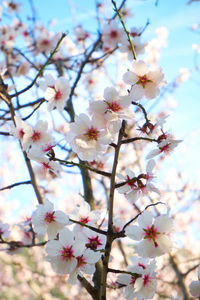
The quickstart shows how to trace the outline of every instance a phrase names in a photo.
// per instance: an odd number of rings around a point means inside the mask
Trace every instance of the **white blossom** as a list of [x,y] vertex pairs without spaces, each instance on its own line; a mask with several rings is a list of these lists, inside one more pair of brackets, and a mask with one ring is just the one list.
[[118,132],[121,126],[121,120],[132,120],[135,116],[133,112],[129,109],[130,103],[131,105],[131,100],[129,96],[120,96],[118,91],[115,88],[111,87],[107,87],[104,91],[104,98],[105,100],[94,101],[90,103],[90,111],[94,114],[96,122],[98,122],[98,123],[101,127],[106,128],[113,134],[114,132],[114,134]]
[[75,241],[73,233],[68,229],[67,228],[63,228],[63,229],[59,231],[59,240],[52,240],[48,242],[46,246],[46,250],[47,254],[48,254],[47,259],[51,264],[55,272],[61,275],[62,274],[68,274],[72,273],[75,269],[77,265],[77,261],[76,257],[82,256],[85,248],[84,247],[84,243],[83,243],[79,240],[80,241]]
[[67,140],[72,148],[72,149],[79,157],[82,160],[92,161],[99,158],[105,151],[106,149],[105,145],[108,145],[111,140],[111,137],[106,130],[99,127],[94,118],[92,120],[85,114],[81,114],[77,117],[75,117],[75,122],[70,124],[70,129],[67,135]]
[[33,213],[32,217],[32,221],[33,227],[35,232],[40,235],[44,235],[46,233],[48,234],[48,238],[51,239],[55,238],[59,230],[69,223],[69,219],[67,215],[63,212],[58,210],[56,211],[54,210],[54,206],[49,200],[45,200],[44,204],[39,204],[37,208]]
[[104,25],[102,29],[102,33],[103,47],[105,51],[108,50],[115,48],[120,43],[124,43],[126,39],[126,37],[123,29],[118,27],[118,25],[115,20],[113,20],[109,23]]
[[143,257],[151,257],[151,258],[162,255],[171,251],[172,247],[172,242],[170,238],[170,233],[173,227],[173,222],[171,218],[167,215],[162,215],[155,218],[155,221],[153,221],[153,217],[151,213],[145,210],[138,218],[138,226],[134,225],[131,225],[126,228],[126,235],[133,240],[140,241],[135,247],[139,255]]
[[140,61],[134,61],[132,65],[132,71],[128,71],[123,75],[123,79],[125,83],[131,85],[131,87],[130,96],[132,100],[139,100],[145,97],[148,99],[152,99],[158,96],[160,92],[160,86],[163,81],[164,75],[161,70],[160,68],[148,68],[148,67],[144,61],[138,60]]
[[52,109],[56,108],[60,111],[63,111],[66,103],[67,98],[69,95],[70,91],[70,87],[68,81],[65,77],[60,77],[55,81],[54,85],[48,86],[45,92],[45,98],[48,102],[48,106],[47,107],[49,111],[54,110]]
[[139,300],[147,299],[151,299],[154,295],[156,290],[155,267],[156,267],[155,261],[149,264],[148,261],[140,258],[136,258],[134,262],[133,260],[133,265],[129,266],[128,265],[127,271],[133,273],[133,275],[129,274],[120,274],[118,277],[117,282],[123,285],[125,285],[124,291],[124,295],[127,300],[131,300],[136,298]]

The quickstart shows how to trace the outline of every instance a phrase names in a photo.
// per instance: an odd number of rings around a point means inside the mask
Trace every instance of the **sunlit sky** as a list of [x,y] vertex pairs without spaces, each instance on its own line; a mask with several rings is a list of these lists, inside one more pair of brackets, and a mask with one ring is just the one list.
[[[200,129],[200,119],[199,115],[200,107],[200,73],[194,71],[194,51],[191,44],[198,44],[200,36],[190,29],[193,24],[199,22],[200,18],[200,3],[196,2],[188,7],[186,0],[179,0],[173,1],[159,0],[156,7],[155,1],[142,0],[140,1],[128,0],[127,5],[131,9],[134,16],[127,21],[127,27],[138,26],[143,27],[149,18],[150,23],[143,35],[143,40],[146,41],[155,37],[155,29],[164,25],[169,30],[168,47],[162,49],[160,63],[166,77],[166,81],[171,82],[178,74],[180,68],[188,68],[192,73],[189,80],[176,90],[174,94],[168,96],[172,97],[176,100],[178,105],[168,120],[166,127],[169,131],[173,133],[177,139],[183,139],[181,152],[177,149],[166,162],[169,168],[174,167],[179,168],[187,174],[188,179],[195,180],[198,173],[200,179],[200,174],[198,166],[198,154],[200,150],[200,143],[199,139]],[[97,29],[97,24],[95,20],[95,0],[59,0],[55,1],[43,0],[32,0],[37,12],[37,16],[44,25],[48,25],[50,21],[55,20],[55,25],[50,27],[52,31],[56,31],[69,32],[70,37],[74,27],[81,24],[88,31],[95,33]],[[31,15],[30,2],[26,0],[20,0],[23,4],[20,16],[24,22],[27,15]],[[106,10],[106,14],[109,18],[113,13],[113,9],[110,0],[105,0]],[[166,166],[164,162],[163,168]],[[120,1],[115,2],[120,3]]]

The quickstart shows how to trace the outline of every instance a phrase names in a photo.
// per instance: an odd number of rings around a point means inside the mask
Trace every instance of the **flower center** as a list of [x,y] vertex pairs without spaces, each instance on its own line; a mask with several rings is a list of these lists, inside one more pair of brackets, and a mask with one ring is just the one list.
[[132,187],[130,188],[133,189],[137,188],[136,181],[137,180],[133,178],[132,180],[127,174],[127,179],[128,183],[127,181],[128,186]]
[[51,223],[55,221],[55,214],[54,216],[55,212],[55,211],[51,212],[46,213],[45,218],[46,219],[44,219],[46,223]]
[[63,93],[59,90],[57,91],[56,92],[54,96],[55,101],[57,101],[61,99],[63,95]]
[[95,129],[92,125],[92,127],[88,129],[86,133],[83,135],[87,136],[88,140],[93,140],[97,141],[99,136],[99,132],[96,127]]
[[157,247],[158,247],[158,243],[156,241],[157,235],[161,234],[159,233],[157,228],[153,225],[150,227],[151,226],[147,226],[147,229],[143,229],[145,233],[144,239],[152,240],[154,242],[154,246]]
[[24,132],[22,128],[20,128],[18,132],[19,133],[19,137],[22,139],[24,135]]
[[86,247],[91,249],[92,250],[96,250],[98,246],[102,245],[102,242],[101,244],[100,240],[98,236],[97,237],[93,237],[89,238],[88,237],[89,243],[86,244]]
[[62,259],[68,261],[66,260],[70,260],[72,259],[74,250],[73,251],[72,246],[68,247],[70,246],[67,246],[60,251]]
[[34,132],[32,136],[33,137],[31,137],[33,142],[38,142],[36,141],[40,140],[41,134],[39,131],[34,131]]
[[112,103],[107,102],[108,107],[107,105],[106,109],[108,109],[114,112],[117,112],[121,110],[121,107],[118,103],[114,102],[110,102]]
[[139,80],[135,83],[139,85],[140,83],[144,89],[146,85],[146,84],[150,82],[153,82],[147,78],[147,75],[142,75],[144,76],[138,76]]
[[80,222],[86,224],[89,222],[89,217],[81,217],[79,221]]
[[143,280],[143,285],[146,286],[150,281],[150,275],[149,274],[145,274]]
[[49,44],[49,40],[47,39],[43,39],[45,40],[42,40],[41,44],[45,46]]
[[83,255],[80,256],[76,257],[77,261],[77,266],[76,267],[78,268],[86,264],[85,260],[86,262],[86,258],[83,257]]
[[42,162],[42,165],[45,170],[48,170],[53,168],[48,164],[48,163]]
[[110,37],[113,38],[117,38],[118,36],[118,32],[116,30],[112,30],[110,33]]

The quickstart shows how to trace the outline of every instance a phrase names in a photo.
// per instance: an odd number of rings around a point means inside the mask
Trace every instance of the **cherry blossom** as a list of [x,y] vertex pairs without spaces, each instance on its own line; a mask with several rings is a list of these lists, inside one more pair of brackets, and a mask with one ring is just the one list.
[[55,81],[54,85],[47,87],[46,91],[45,92],[45,98],[48,102],[48,106],[47,107],[49,111],[54,110],[52,109],[56,108],[61,111],[63,111],[66,103],[67,98],[69,95],[70,91],[70,87],[68,81],[65,77],[60,77]]
[[132,239],[138,241],[140,241],[135,247],[140,256],[145,257],[151,257],[151,258],[162,255],[171,251],[172,247],[172,242],[170,238],[170,233],[173,227],[173,222],[171,218],[167,215],[162,215],[155,218],[155,221],[153,221],[153,217],[151,213],[145,210],[138,218],[138,225],[131,225],[126,228],[126,235]]
[[95,232],[89,229],[87,229],[83,231],[78,233],[77,231],[77,237],[84,242],[86,248],[95,251],[101,250],[105,248],[106,238],[107,237],[103,235]]
[[121,175],[123,174],[118,174],[118,178],[122,180],[127,182],[127,183],[117,188],[118,192],[124,194],[125,194],[126,198],[131,202],[129,203],[134,203],[138,200],[141,195],[145,195],[152,191],[158,194],[159,194],[159,190],[150,182],[153,180],[154,176],[152,172],[153,168],[154,168],[155,164],[154,160],[150,160],[147,165],[145,174],[140,174],[140,175],[136,177],[135,173],[131,171],[127,166],[126,171],[126,176]]
[[28,151],[33,145],[39,146],[39,147],[43,144],[48,144],[52,142],[52,138],[51,134],[47,131],[48,129],[48,123],[45,121],[40,120],[36,123],[35,127],[25,127],[24,130],[24,134],[22,142],[22,147],[23,145],[24,150]]
[[126,37],[124,32],[122,28],[119,28],[117,22],[114,20],[113,20],[109,23],[104,25],[102,29],[102,34],[103,46],[104,50],[109,50],[115,48],[119,43],[123,43],[122,44],[126,41]]
[[10,130],[11,134],[12,134],[23,143],[23,140],[25,132],[26,132],[30,130],[31,130],[31,126],[22,120],[20,117],[16,116],[14,117],[15,123],[15,125],[11,124],[11,128]]
[[81,27],[83,26],[78,26],[74,28],[74,32],[77,40],[79,42],[85,41],[89,36],[90,38],[90,34]]
[[[79,206],[77,206],[72,216],[73,219],[80,222],[88,225],[95,226],[95,222],[96,224],[100,216],[100,212],[96,211],[98,210],[92,210],[91,212],[90,205],[86,202],[85,201]],[[74,232],[81,231],[85,229],[85,227],[78,224],[76,224],[74,230]]]
[[70,129],[67,135],[67,140],[75,153],[79,156],[79,158],[83,160],[92,161],[99,158],[100,155],[106,150],[105,145],[108,145],[111,139],[110,135],[105,130],[100,128],[96,123],[95,119],[91,119],[85,114],[81,114],[77,117],[75,117],[75,122],[70,124]]
[[77,283],[77,279],[76,281],[77,275],[83,276],[82,275],[82,273],[91,274],[93,274],[95,271],[95,263],[98,262],[101,257],[101,253],[99,252],[95,252],[89,249],[86,249],[81,256],[76,256],[77,264],[73,272],[72,271],[67,282],[73,284]]
[[158,96],[160,92],[160,86],[162,82],[163,84],[164,75],[161,70],[160,68],[148,68],[148,67],[144,61],[138,60],[140,61],[134,61],[132,65],[132,71],[128,71],[123,75],[123,79],[125,83],[131,85],[131,87],[130,96],[132,100],[139,100],[145,97],[148,99],[152,99]]
[[104,98],[105,100],[94,101],[90,103],[90,110],[95,116],[96,122],[98,122],[99,123],[101,127],[107,128],[111,133],[117,133],[120,128],[121,124],[121,120],[133,120],[134,116],[135,116],[133,112],[129,109],[130,103],[131,105],[131,100],[129,96],[120,96],[118,91],[115,88],[111,87],[107,87],[104,91]]
[[146,157],[148,159],[150,159],[162,153],[164,154],[168,154],[172,152],[178,145],[182,140],[176,140],[168,139],[168,138],[161,141],[161,142],[157,144],[158,149],[155,149],[150,152]]
[[69,219],[67,215],[63,212],[58,210],[56,211],[54,210],[54,206],[49,200],[45,200],[44,204],[39,204],[36,210],[33,212],[32,219],[33,228],[36,233],[40,235],[44,235],[47,232],[49,239],[51,239],[55,238],[59,230],[69,223]]
[[83,254],[85,248],[84,247],[84,243],[79,240],[80,241],[75,241],[73,233],[68,229],[67,228],[63,228],[63,229],[59,231],[59,240],[52,240],[47,243],[46,248],[47,255],[47,260],[50,261],[53,268],[55,272],[61,275],[62,274],[69,274],[73,272],[77,266],[78,262],[78,261],[77,257],[81,257]]
[[128,266],[127,271],[133,273],[132,275],[130,274],[120,274],[118,277],[117,282],[121,284],[126,286],[124,291],[124,295],[127,300],[132,300],[135,296],[139,300],[146,299],[150,299],[154,296],[156,289],[155,268],[156,266],[154,261],[149,264],[148,261],[140,258],[136,258],[133,265]]

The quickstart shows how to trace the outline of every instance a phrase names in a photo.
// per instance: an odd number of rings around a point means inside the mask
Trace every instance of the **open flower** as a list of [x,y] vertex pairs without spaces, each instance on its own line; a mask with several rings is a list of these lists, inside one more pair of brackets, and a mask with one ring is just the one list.
[[99,157],[106,149],[105,145],[108,145],[111,139],[110,135],[105,130],[100,128],[96,123],[94,117],[92,120],[85,114],[81,114],[75,118],[75,122],[70,124],[70,129],[67,135],[67,140],[72,148],[72,149],[79,157],[82,160],[92,161],[99,158]]
[[63,229],[59,231],[59,240],[52,240],[48,242],[46,246],[46,250],[48,255],[46,260],[50,261],[52,266],[56,273],[60,274],[69,274],[74,271],[76,267],[78,262],[77,257],[81,257],[83,254],[85,247],[84,249],[84,244],[79,241],[75,241],[73,233],[68,229],[67,228],[63,228]]
[[66,103],[66,100],[69,95],[70,91],[70,87],[68,81],[65,77],[60,77],[55,81],[54,85],[48,86],[45,92],[45,98],[48,102],[48,106],[47,107],[49,111],[54,110],[52,109],[56,108],[61,111],[63,111]]
[[134,61],[132,65],[132,71],[129,71],[124,74],[123,79],[126,84],[130,84],[131,86],[130,96],[132,100],[139,100],[145,97],[148,99],[152,99],[158,96],[160,92],[160,86],[163,81],[164,75],[161,70],[160,68],[148,68],[148,67],[144,61],[138,60],[140,61]]
[[96,120],[100,125],[102,128],[106,128],[112,133],[116,133],[119,131],[121,124],[121,120],[133,120],[134,116],[135,116],[133,112],[129,109],[130,103],[131,105],[131,100],[129,96],[120,96],[118,91],[115,88],[111,87],[107,87],[104,91],[104,100],[95,101],[91,102],[90,106],[90,110],[94,115]]
[[115,48],[119,43],[123,43],[126,41],[126,37],[123,29],[118,27],[118,25],[115,20],[113,20],[109,23],[104,25],[102,29],[102,34],[103,46],[104,50],[109,50]]
[[151,257],[151,258],[162,255],[165,253],[169,253],[172,247],[172,242],[169,234],[171,231],[173,226],[173,222],[171,218],[167,215],[162,215],[157,217],[153,223],[153,217],[151,213],[145,210],[138,218],[138,226],[134,225],[128,226],[126,229],[126,235],[133,240],[140,241],[136,246],[136,250],[140,256],[145,257]]
[[117,188],[118,192],[124,194],[130,203],[134,203],[138,200],[140,196],[148,194],[150,192],[154,192],[158,194],[159,194],[159,191],[151,182],[155,176],[152,172],[153,168],[154,168],[155,164],[154,160],[150,160],[147,165],[145,174],[140,174],[140,175],[136,177],[135,173],[133,172],[128,168],[126,168],[126,177],[118,173],[118,177],[123,180],[128,182]]
[[[86,202],[84,201],[81,205],[76,207],[75,211],[73,214],[72,218],[77,221],[82,222],[80,223],[86,224],[91,226],[95,226],[95,224],[98,220],[100,216],[100,212],[93,210],[91,212],[90,205]],[[76,224],[74,228],[74,232],[82,231],[86,228],[84,226],[77,224]]]
[[74,270],[70,275],[68,281],[68,283],[72,284],[76,283],[77,279],[76,281],[77,275],[83,276],[82,275],[82,273],[91,274],[92,274],[95,272],[96,268],[95,269],[95,264],[101,257],[101,253],[99,252],[95,252],[89,249],[86,249],[83,253],[82,255],[76,257],[77,262],[76,266]]
[[182,140],[175,140],[167,138],[158,143],[157,146],[158,148],[153,150],[147,155],[146,159],[150,159],[162,153],[162,154],[166,154],[164,155],[171,153],[178,145]]
[[156,288],[155,270],[156,264],[155,266],[155,261],[149,264],[148,261],[140,258],[137,258],[134,262],[134,264],[128,267],[126,271],[133,273],[132,275],[130,274],[120,274],[118,277],[117,282],[125,287],[124,291],[124,295],[127,300],[131,300],[136,297],[139,300],[146,299],[150,299],[154,296]]
[[46,200],[44,204],[39,204],[37,208],[34,212],[32,216],[32,220],[33,228],[36,233],[40,235],[44,235],[46,233],[48,234],[48,238],[51,239],[55,238],[59,230],[69,223],[69,219],[67,215],[63,212],[58,210],[56,212],[53,205],[50,201]]
[[50,133],[48,131],[48,123],[45,121],[39,120],[35,126],[36,127],[25,127],[24,130],[24,134],[22,142],[23,149],[26,151],[27,151],[33,146],[37,146],[41,147],[41,145],[45,145],[53,143],[52,142],[52,137]]

